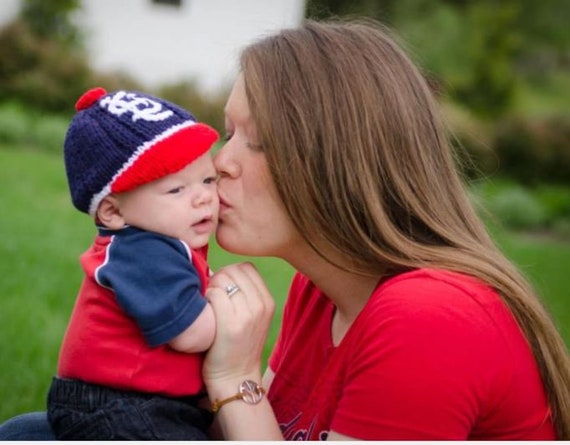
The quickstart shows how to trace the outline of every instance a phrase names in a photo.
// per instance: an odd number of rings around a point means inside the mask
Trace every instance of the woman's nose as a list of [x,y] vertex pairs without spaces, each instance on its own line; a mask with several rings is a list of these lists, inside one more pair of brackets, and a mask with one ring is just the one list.
[[239,174],[239,166],[235,160],[232,156],[231,152],[230,142],[227,142],[223,147],[219,149],[217,153],[214,155],[213,160],[214,166],[220,178],[229,177],[236,178]]

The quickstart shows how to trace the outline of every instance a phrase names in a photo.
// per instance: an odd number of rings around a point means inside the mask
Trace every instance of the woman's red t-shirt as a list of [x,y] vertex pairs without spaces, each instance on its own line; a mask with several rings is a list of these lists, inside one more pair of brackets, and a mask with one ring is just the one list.
[[514,319],[495,291],[468,276],[440,270],[421,269],[399,275],[379,285],[339,345],[334,347],[330,336],[334,307],[330,300],[305,277],[300,274],[295,275],[284,312],[282,329],[269,363],[275,375],[268,396],[286,440],[325,440],[330,430],[356,439],[379,440],[547,440],[555,438],[551,416],[535,360],[523,335]]

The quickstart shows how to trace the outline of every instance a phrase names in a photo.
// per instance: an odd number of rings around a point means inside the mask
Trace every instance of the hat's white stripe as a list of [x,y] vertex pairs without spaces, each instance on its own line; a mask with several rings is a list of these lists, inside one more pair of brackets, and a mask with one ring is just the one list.
[[152,147],[158,143],[183,129],[190,127],[197,124],[197,122],[189,120],[173,126],[146,142],[139,146],[127,161],[122,166],[109,182],[103,187],[101,191],[94,195],[91,200],[89,207],[89,214],[94,216],[99,205],[105,196],[109,195],[111,191],[111,187],[115,180],[128,169],[129,169],[140,156]]

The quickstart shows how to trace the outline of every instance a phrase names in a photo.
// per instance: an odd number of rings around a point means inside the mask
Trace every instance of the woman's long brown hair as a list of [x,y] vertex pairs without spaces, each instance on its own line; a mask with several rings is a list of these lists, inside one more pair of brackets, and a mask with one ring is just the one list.
[[308,22],[298,29],[285,30],[254,43],[243,51],[241,61],[250,108],[257,126],[259,141],[266,156],[278,191],[293,222],[317,252],[324,256],[317,246],[322,240],[351,261],[340,267],[363,274],[394,273],[421,267],[440,268],[464,273],[478,278],[496,289],[516,319],[531,347],[540,371],[559,439],[570,439],[570,359],[565,344],[541,301],[527,281],[495,245],[469,199],[462,181],[444,128],[439,117],[438,106],[422,75],[387,30],[381,24],[369,22]]

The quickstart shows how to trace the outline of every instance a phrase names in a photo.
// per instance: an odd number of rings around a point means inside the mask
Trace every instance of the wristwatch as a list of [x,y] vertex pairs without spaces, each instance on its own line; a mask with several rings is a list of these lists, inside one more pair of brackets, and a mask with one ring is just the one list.
[[212,404],[211,408],[213,413],[216,413],[224,405],[235,400],[243,400],[245,403],[253,405],[258,404],[263,398],[266,391],[261,385],[251,380],[244,380],[238,387],[238,393],[231,397],[221,400],[215,400]]

